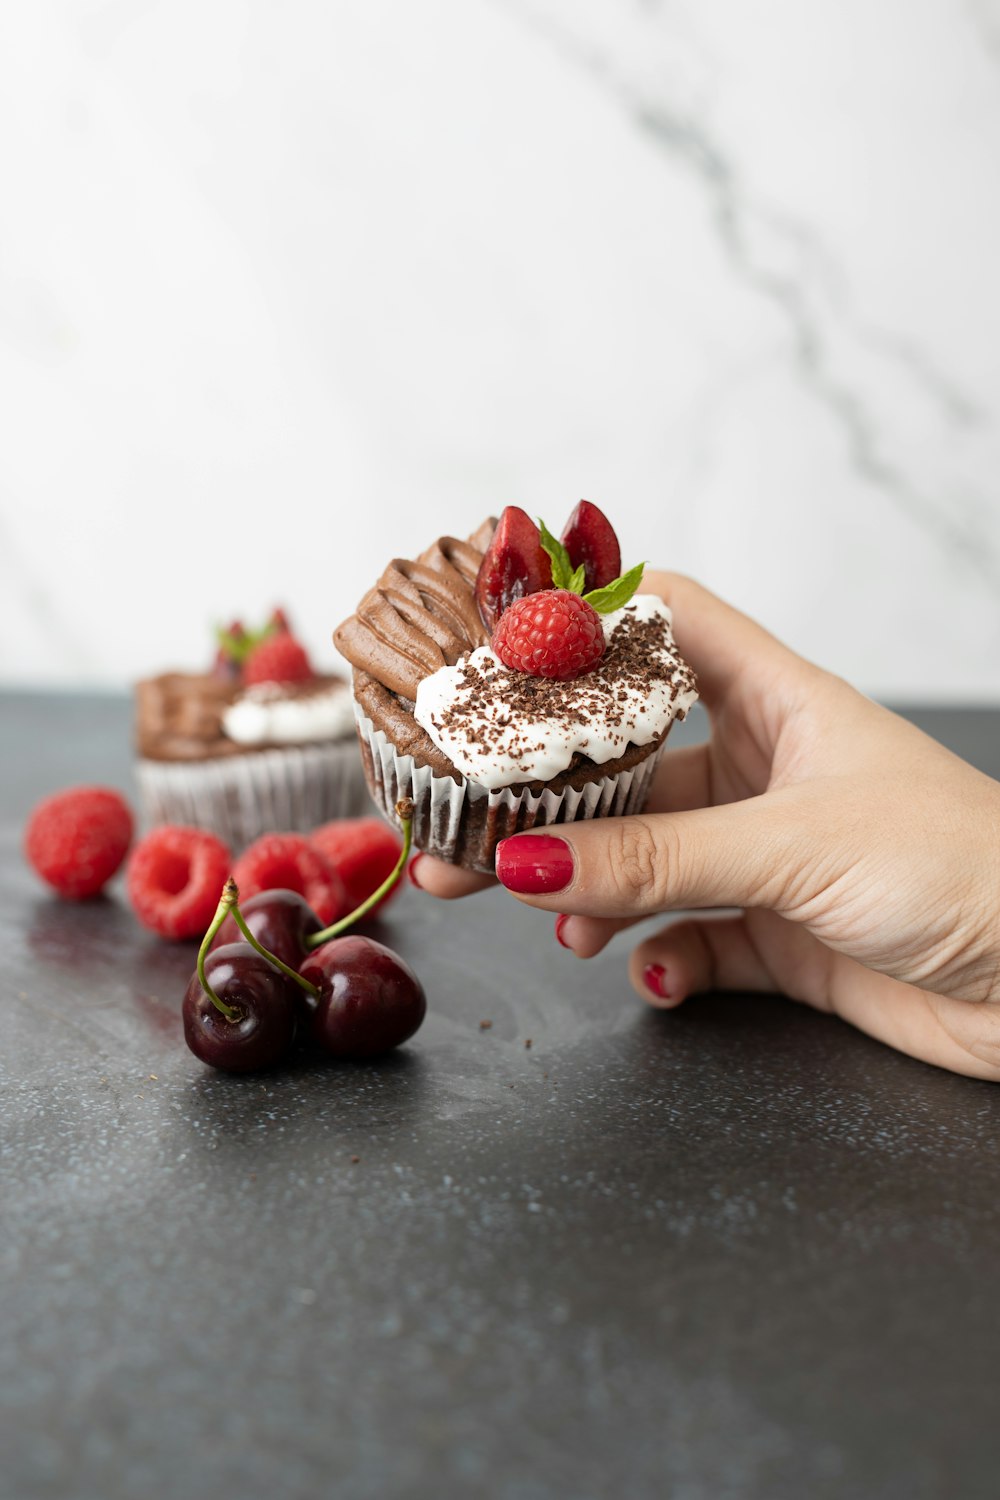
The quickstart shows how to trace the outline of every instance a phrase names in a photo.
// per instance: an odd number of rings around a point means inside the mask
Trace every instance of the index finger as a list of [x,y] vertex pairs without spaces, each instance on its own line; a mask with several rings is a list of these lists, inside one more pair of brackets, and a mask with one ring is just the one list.
[[451,900],[466,896],[488,888],[497,884],[495,877],[487,874],[481,874],[446,862],[428,854],[418,853],[411,861],[408,871],[411,882],[418,888],[440,899]]

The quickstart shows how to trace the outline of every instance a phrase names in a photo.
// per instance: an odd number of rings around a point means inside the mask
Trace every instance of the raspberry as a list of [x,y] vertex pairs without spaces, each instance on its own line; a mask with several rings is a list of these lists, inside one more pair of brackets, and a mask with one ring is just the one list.
[[[402,845],[398,834],[378,817],[335,820],[314,830],[308,840],[325,855],[335,869],[345,888],[349,911],[353,910],[368,898],[390,874],[397,863]],[[395,893],[399,885],[392,888],[372,910],[379,910]]]
[[208,926],[218,906],[223,886],[230,869],[231,856],[228,847],[213,834],[195,828],[173,825],[162,825],[150,831],[137,845],[130,858],[127,871],[127,894],[137,917],[146,927],[164,937],[179,939],[200,936]]
[[302,894],[325,927],[352,909],[339,875],[325,855],[302,835],[274,833],[262,836],[247,848],[238,860],[232,872],[240,893],[241,901],[266,889],[288,889]]
[[535,676],[561,680],[573,679],[592,670],[604,655],[605,641],[601,620],[594,608],[580,596],[565,589],[554,589],[534,593],[517,600],[503,613],[493,633],[492,650],[507,667]]
[[123,797],[114,790],[97,787],[80,787],[53,794],[35,806],[25,829],[24,852],[35,871],[61,895],[70,899],[82,899],[98,893],[119,868],[128,850],[133,830],[132,815]]
[[280,630],[277,634],[269,636],[253,648],[245,661],[243,671],[244,682],[250,685],[268,682],[293,683],[310,681],[315,675],[304,648],[289,632]]

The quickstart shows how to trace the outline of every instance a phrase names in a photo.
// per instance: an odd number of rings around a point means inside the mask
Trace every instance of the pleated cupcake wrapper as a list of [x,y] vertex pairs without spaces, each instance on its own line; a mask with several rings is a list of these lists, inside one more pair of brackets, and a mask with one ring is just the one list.
[[136,769],[143,820],[147,826],[165,822],[194,826],[216,833],[235,853],[267,831],[306,833],[331,819],[360,815],[371,809],[357,744],[353,739],[326,745],[284,747],[194,763],[139,760]]
[[355,702],[358,731],[370,793],[389,820],[398,825],[394,805],[404,796],[412,799],[414,806],[413,836],[416,848],[477,871],[493,873],[496,843],[510,835],[536,827],[641,811],[647,799],[653,775],[664,741],[631,769],[595,778],[579,789],[570,787],[559,793],[546,789],[536,793],[516,786],[490,790],[463,778],[459,785],[450,777],[436,775],[430,767],[416,765],[413,756],[399,754],[383,731],[376,728]]

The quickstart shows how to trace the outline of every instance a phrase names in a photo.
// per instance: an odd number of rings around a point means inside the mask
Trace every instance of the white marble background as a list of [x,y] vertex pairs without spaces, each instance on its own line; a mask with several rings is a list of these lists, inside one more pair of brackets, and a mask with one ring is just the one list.
[[1000,699],[1000,6],[992,0],[399,0],[35,0],[0,7],[0,678],[8,682],[119,684],[142,672],[206,660],[210,623],[286,601],[320,660],[331,629],[385,562],[513,500],[557,526],[581,494],[597,501],[618,521],[627,554],[691,571],[875,695],[928,701]]

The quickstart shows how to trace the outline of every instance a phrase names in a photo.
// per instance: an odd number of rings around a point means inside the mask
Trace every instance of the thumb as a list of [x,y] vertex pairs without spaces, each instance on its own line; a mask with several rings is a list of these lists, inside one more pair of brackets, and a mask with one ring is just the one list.
[[812,817],[806,819],[797,789],[789,788],[730,804],[674,814],[646,814],[586,821],[507,837],[496,848],[496,874],[506,889],[539,908],[566,913],[616,918],[640,916],[670,910],[715,907],[778,907],[815,849],[822,846]]

